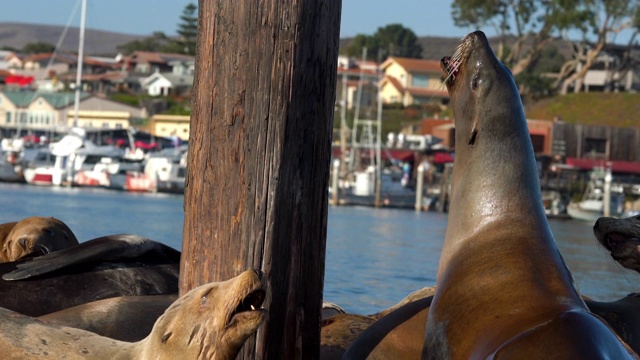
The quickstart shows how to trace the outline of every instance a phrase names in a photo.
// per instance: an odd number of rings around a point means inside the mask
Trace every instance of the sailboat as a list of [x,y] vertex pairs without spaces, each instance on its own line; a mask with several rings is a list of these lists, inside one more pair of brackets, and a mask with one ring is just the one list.
[[[60,141],[50,144],[48,149],[40,149],[34,160],[24,170],[25,181],[30,184],[41,185],[71,185],[73,176],[73,169],[76,151],[84,146],[86,134],[83,129],[73,128]],[[86,18],[86,10],[87,0],[82,0],[82,5],[79,38],[77,69],[75,87],[74,114],[74,127],[78,124],[79,103],[80,99],[82,69],[83,65],[84,41]]]

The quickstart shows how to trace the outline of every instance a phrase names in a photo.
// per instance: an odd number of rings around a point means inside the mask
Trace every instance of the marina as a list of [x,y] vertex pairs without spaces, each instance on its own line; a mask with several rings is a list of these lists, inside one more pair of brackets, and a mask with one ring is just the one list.
[[[330,206],[328,213],[327,244],[325,272],[324,298],[343,307],[349,312],[364,314],[375,313],[396,303],[410,293],[420,288],[434,285],[440,252],[447,222],[446,214],[435,212],[416,212],[412,210],[353,206],[349,207]],[[128,233],[146,236],[180,250],[184,219],[183,196],[179,194],[121,192],[98,188],[35,187],[24,184],[0,183],[0,222],[6,222],[30,216],[54,216],[68,224],[81,242],[108,234]],[[595,300],[613,301],[639,289],[640,275],[624,269],[612,260],[607,251],[598,246],[592,231],[593,224],[583,221],[550,219],[550,224],[559,248],[575,278],[580,291]]]

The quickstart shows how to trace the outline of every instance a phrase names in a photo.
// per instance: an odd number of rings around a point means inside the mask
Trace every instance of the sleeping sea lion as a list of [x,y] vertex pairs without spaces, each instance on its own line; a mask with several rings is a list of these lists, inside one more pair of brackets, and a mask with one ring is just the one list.
[[477,31],[464,38],[453,57],[443,58],[441,62],[455,120],[455,157],[447,228],[438,270],[436,291],[429,310],[422,359],[529,359],[536,358],[577,359],[622,359],[637,358],[631,349],[598,317],[590,312],[575,288],[572,276],[557,248],[542,205],[541,192],[533,149],[519,93],[510,70],[497,59],[490,47],[484,33]]
[[[45,254],[79,244],[71,229],[64,222],[52,217],[43,217],[35,216],[22,219],[13,225],[10,232],[4,238],[0,253],[0,261],[5,262],[15,261],[28,256],[35,256]],[[0,228],[0,238],[2,238],[2,228]]]
[[247,338],[255,332],[268,316],[267,311],[260,308],[268,290],[265,276],[260,271],[248,270],[229,281],[205,284],[190,291],[173,303],[156,322],[151,333],[145,339],[134,343],[115,340],[82,330],[63,326],[54,325],[4,309],[0,309],[0,317],[2,324],[0,331],[0,345],[4,359],[48,359],[57,358],[80,359],[214,359],[222,360],[234,359]]
[[[107,298],[122,296],[168,294],[174,294],[178,292],[180,252],[165,245],[137,235],[111,235],[87,241],[75,246],[30,259],[23,259],[16,262],[0,263],[0,273],[3,278],[0,282],[0,306],[30,316],[39,316],[89,302]],[[28,281],[16,281],[20,279],[28,279]]]
[[88,331],[117,340],[135,342],[147,337],[156,321],[173,302],[177,300],[179,294],[156,295],[123,296],[104,299],[79,305],[41,316],[37,319],[52,324],[71,327]]

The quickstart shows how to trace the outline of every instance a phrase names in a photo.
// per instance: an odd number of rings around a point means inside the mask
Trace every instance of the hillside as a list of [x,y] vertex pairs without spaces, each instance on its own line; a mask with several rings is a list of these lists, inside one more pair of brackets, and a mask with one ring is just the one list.
[[563,121],[569,123],[578,123],[592,125],[603,125],[625,127],[640,127],[640,94],[622,93],[607,93],[596,92],[590,93],[571,94],[545,99],[525,107],[526,116],[530,119],[552,120],[557,116]]
[[[18,49],[22,48],[29,43],[39,42],[48,43],[53,45],[57,44],[58,40],[64,29],[64,26],[17,23],[8,23],[4,22],[0,24],[0,47],[7,46]],[[117,46],[134,40],[143,38],[145,36],[118,33],[99,30],[85,29],[85,53],[93,55],[116,55],[118,52],[116,48]],[[72,52],[77,52],[79,39],[79,28],[75,27],[70,27],[61,46],[63,51]]]

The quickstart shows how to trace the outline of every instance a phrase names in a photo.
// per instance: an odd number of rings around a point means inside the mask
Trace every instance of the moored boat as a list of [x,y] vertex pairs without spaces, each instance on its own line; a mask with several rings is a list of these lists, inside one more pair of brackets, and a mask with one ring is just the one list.
[[[584,194],[580,201],[570,202],[567,206],[567,211],[568,215],[575,219],[585,221],[594,222],[599,218],[605,215],[605,177],[612,176],[600,168],[592,172]],[[608,216],[620,216],[623,212],[624,193],[620,186],[613,184],[610,187],[610,195]]]

